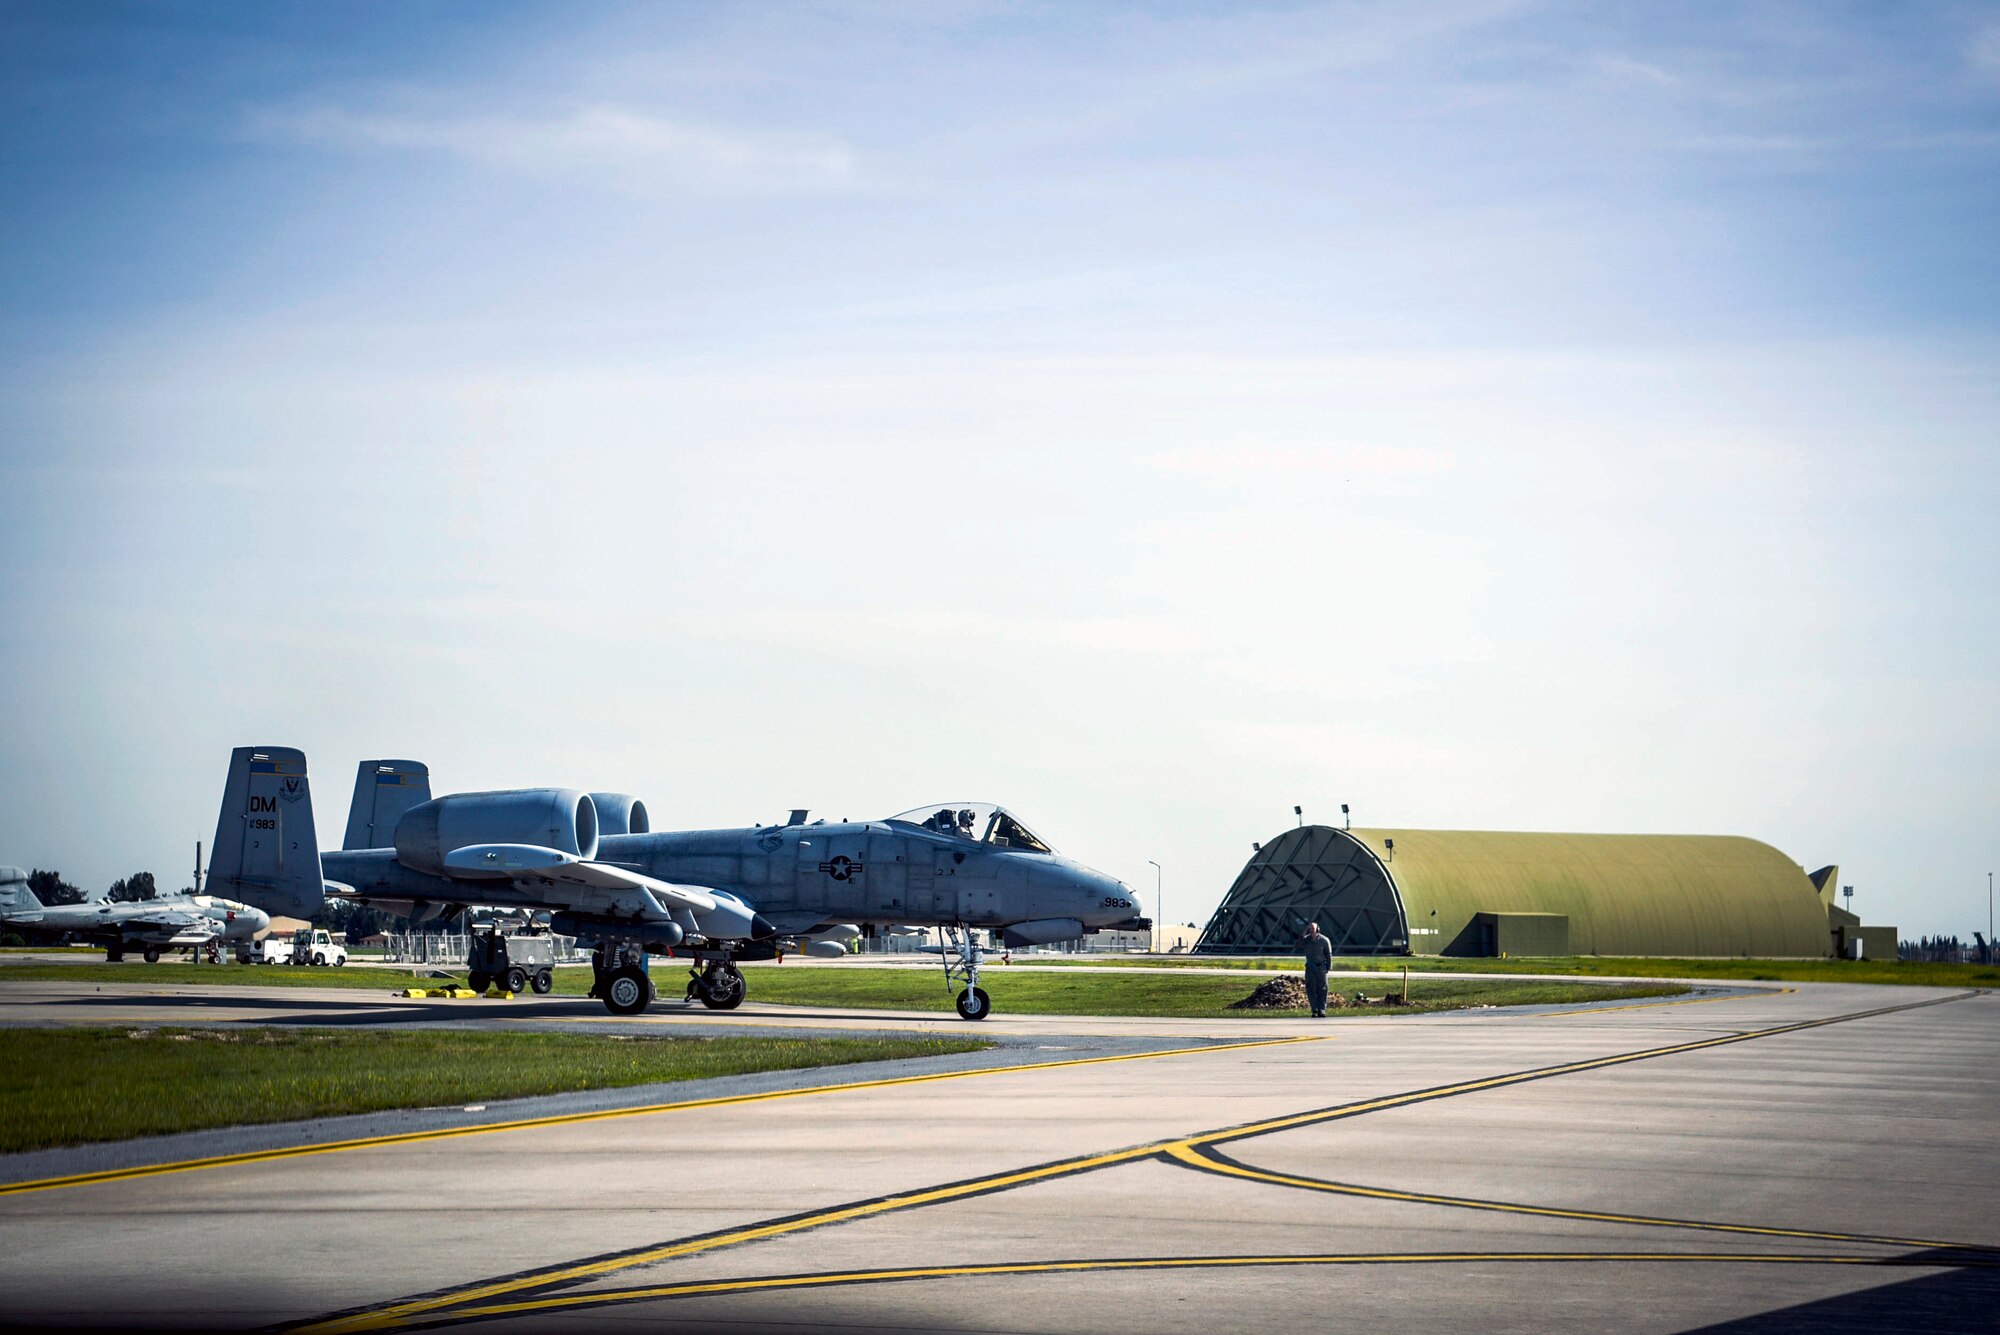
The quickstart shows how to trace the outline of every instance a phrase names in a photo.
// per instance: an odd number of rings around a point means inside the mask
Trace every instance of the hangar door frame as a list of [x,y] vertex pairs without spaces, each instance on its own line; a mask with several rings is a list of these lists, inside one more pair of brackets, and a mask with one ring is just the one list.
[[1391,870],[1367,845],[1344,830],[1315,825],[1288,831],[1267,845],[1248,863],[1210,920],[1193,953],[1228,954],[1294,953],[1308,922],[1319,921],[1335,953],[1406,954],[1410,952],[1410,931],[1405,904]]

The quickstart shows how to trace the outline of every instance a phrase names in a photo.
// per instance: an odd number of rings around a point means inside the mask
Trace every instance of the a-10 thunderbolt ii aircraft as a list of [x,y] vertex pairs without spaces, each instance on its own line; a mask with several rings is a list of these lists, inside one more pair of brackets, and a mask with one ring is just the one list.
[[984,1019],[992,1005],[980,982],[980,929],[997,929],[1008,946],[1052,943],[1104,929],[1147,930],[1124,883],[1056,854],[1009,811],[985,804],[948,804],[874,821],[805,824],[805,811],[786,823],[739,829],[653,832],[644,803],[627,795],[552,788],[430,796],[428,769],[417,761],[362,761],[342,851],[321,853],[316,843],[304,754],[286,747],[235,749],[217,829],[210,879],[273,911],[308,917],[329,893],[425,919],[452,919],[473,906],[548,912],[552,929],[596,946],[596,994],[613,1014],[637,1014],[655,998],[644,956],[673,953],[697,961],[689,994],[713,1009],[734,1009],[747,991],[738,961],[773,958],[782,944],[834,956],[867,924],[932,926],[942,929],[947,982],[962,982],[956,1009],[965,1020]]
[[148,963],[157,962],[162,948],[203,945],[218,938],[236,943],[239,955],[247,953],[251,940],[270,925],[267,913],[255,907],[215,896],[187,894],[124,902],[92,901],[78,904],[44,905],[29,887],[27,874],[17,867],[0,867],[0,924],[79,937],[104,944],[108,961],[120,961],[127,950],[139,949]]

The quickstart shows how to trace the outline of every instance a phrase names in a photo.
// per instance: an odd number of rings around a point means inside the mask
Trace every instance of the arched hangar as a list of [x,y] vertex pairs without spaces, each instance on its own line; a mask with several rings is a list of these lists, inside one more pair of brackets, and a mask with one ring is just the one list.
[[[1293,952],[1308,922],[1317,921],[1338,954],[1687,956],[1818,957],[1849,953],[1848,940],[1861,937],[1858,921],[1834,905],[1836,866],[1809,875],[1779,850],[1753,839],[1729,836],[1569,834],[1336,828],[1304,825],[1263,844],[1242,871],[1195,947],[1197,953],[1234,954]],[[1870,928],[1867,954],[1894,957],[1893,932]]]

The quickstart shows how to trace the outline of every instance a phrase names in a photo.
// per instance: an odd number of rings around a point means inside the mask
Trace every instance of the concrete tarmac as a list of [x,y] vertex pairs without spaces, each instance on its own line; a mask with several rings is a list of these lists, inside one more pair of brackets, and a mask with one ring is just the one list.
[[[976,1032],[1004,1042],[1000,1065],[912,1083],[913,1065],[833,1068],[716,1104],[696,1085],[659,1087],[633,1105],[491,1129],[461,1121],[423,1139],[265,1142],[270,1156],[203,1167],[139,1155],[112,1180],[63,1184],[61,1155],[0,1171],[0,1291],[13,1324],[382,1330],[474,1322],[504,1330],[630,1329],[1043,1331],[1432,1330],[1993,1330],[2000,1290],[2000,998],[1909,988],[1801,985],[1672,1003],[1370,1020],[1158,1021],[996,1016]],[[969,1028],[955,1021],[749,1007],[698,1026]],[[205,1023],[299,1022],[318,998],[288,990],[269,1004],[218,994]],[[91,1013],[124,1024],[192,1008],[107,992]],[[71,1004],[23,983],[0,990],[7,1019]],[[425,1022],[348,991],[349,1023]]]

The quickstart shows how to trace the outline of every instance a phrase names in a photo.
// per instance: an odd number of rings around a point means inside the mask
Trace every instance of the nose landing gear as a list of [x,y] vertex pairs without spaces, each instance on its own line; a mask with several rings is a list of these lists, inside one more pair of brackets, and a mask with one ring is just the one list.
[[983,952],[974,930],[962,924],[940,927],[941,955],[948,989],[954,982],[962,980],[964,984],[955,1001],[955,1008],[960,1018],[969,1021],[979,1021],[988,1017],[992,1008],[989,996],[979,985],[979,973]]
[[747,992],[747,982],[732,960],[712,959],[703,967],[691,967],[686,997],[687,1001],[699,1001],[708,1008],[718,1010],[732,1010],[740,1006]]

